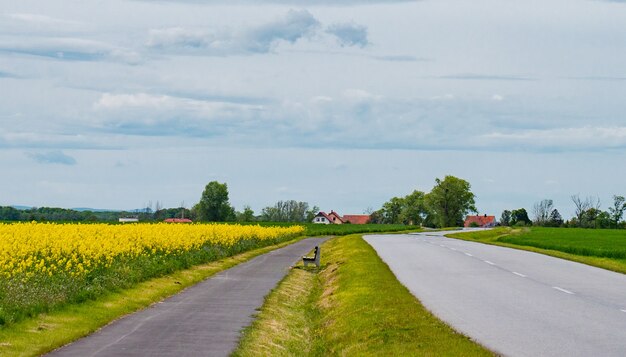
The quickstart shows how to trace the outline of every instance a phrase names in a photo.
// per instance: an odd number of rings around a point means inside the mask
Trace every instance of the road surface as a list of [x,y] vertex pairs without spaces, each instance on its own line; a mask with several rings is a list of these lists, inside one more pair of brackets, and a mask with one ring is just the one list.
[[530,252],[446,238],[442,236],[452,232],[427,232],[410,235],[373,235],[365,237],[398,278],[430,311],[456,329],[497,353],[508,356],[626,356],[626,275]]
[[53,352],[48,356],[74,356],[79,357],[96,356],[227,356],[236,348],[241,330],[252,322],[254,313],[262,306],[265,297],[286,274],[291,266],[312,249],[323,242],[326,238],[308,238],[257,257],[218,274],[172,297],[143,310],[114,322],[95,333]]

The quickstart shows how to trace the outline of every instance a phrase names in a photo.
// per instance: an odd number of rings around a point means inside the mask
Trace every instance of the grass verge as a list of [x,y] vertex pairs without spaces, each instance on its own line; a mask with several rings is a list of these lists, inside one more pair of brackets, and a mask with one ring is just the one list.
[[562,228],[543,228],[539,227],[523,228],[500,227],[492,230],[450,234],[446,235],[447,237],[529,251],[585,264],[617,272],[626,274],[626,259],[613,257],[621,257],[626,245],[626,231],[601,230]]
[[458,333],[432,315],[419,302],[395,277],[388,267],[361,237],[355,234],[329,240],[322,247],[322,266],[318,273],[316,269],[294,268],[268,297],[254,324],[246,330],[235,356],[260,356],[264,355],[297,356],[355,355],[364,356],[392,355],[403,356],[492,356],[491,352]]
[[68,305],[49,314],[43,314],[31,319],[27,319],[11,325],[0,328],[0,356],[36,356],[51,351],[68,343],[93,332],[112,321],[125,315],[134,312],[172,295],[217,273],[260,255],[295,242],[301,238],[286,242],[250,251],[234,256],[173,273],[166,276],[149,280],[138,284],[131,288],[107,294],[95,300],[91,300],[80,304]]

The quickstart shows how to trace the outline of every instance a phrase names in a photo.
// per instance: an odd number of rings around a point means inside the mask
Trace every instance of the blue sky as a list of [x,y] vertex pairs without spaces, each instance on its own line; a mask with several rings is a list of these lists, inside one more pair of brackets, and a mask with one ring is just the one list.
[[499,215],[502,210],[531,206],[541,199],[549,197],[567,218],[573,213],[570,195],[598,196],[606,209],[613,194],[626,195],[626,66],[626,2],[617,1],[579,0],[557,1],[446,0],[428,1],[199,1],[25,1],[4,3],[0,12],[0,166],[0,205],[19,205],[132,209],[157,200],[166,206],[194,205],[206,183],[213,180],[229,183],[231,201],[239,210],[247,203],[256,211],[279,200],[294,199],[346,213],[361,213],[369,207],[376,208],[391,197],[432,188],[435,178],[451,174],[471,181],[480,212]]

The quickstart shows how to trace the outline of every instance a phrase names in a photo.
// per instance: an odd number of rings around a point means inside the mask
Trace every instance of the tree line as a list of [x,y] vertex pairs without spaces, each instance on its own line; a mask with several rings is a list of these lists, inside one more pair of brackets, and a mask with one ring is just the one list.
[[552,199],[544,199],[534,204],[532,209],[533,219],[530,219],[526,210],[522,208],[510,211],[505,209],[501,215],[499,224],[506,226],[523,226],[530,225],[550,227],[592,228],[609,229],[607,228],[621,229],[626,229],[626,222],[622,221],[626,208],[626,200],[624,196],[614,195],[612,205],[605,211],[601,209],[601,204],[599,198],[590,196],[582,197],[579,195],[572,195],[570,198],[575,207],[575,212],[573,217],[568,220],[564,220],[556,207]]
[[297,200],[278,201],[272,206],[268,206],[262,209],[260,215],[256,215],[250,207],[246,205],[241,212],[237,211],[229,202],[228,193],[228,187],[226,183],[220,183],[216,181],[212,181],[206,185],[199,202],[192,208],[191,213],[193,217],[200,221],[224,222],[226,221],[249,222],[261,221],[270,222],[311,222],[320,209],[316,206],[310,206],[308,202],[296,201]]
[[244,206],[242,211],[236,211],[229,201],[228,187],[226,183],[212,181],[206,185],[199,201],[190,209],[186,208],[183,201],[179,207],[171,208],[164,208],[158,200],[154,205],[151,200],[141,209],[130,211],[82,211],[69,209],[45,207],[24,209],[19,209],[8,206],[0,206],[0,221],[41,221],[68,222],[115,222],[124,217],[134,217],[143,222],[159,222],[169,218],[188,218],[194,221],[221,222],[253,222],[260,221],[283,222],[311,222],[319,210],[318,206],[310,206],[309,203],[294,200],[278,201],[274,205],[263,208],[258,216],[248,205]]

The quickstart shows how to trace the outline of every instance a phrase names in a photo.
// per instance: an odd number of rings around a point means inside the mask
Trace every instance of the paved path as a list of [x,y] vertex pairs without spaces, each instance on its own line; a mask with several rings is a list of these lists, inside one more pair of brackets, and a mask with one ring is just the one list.
[[507,356],[626,356],[626,275],[530,252],[446,238],[439,233],[430,232],[417,235],[374,235],[365,237],[404,285],[431,311],[459,331],[471,337],[492,350]]
[[314,246],[322,243],[326,238],[309,238],[257,257],[218,274],[160,303],[116,321],[91,335],[53,352],[48,356],[74,356],[78,357],[97,356],[227,356],[236,348],[241,330],[252,322],[252,316],[263,303],[265,297],[288,272],[289,267],[310,251]]

